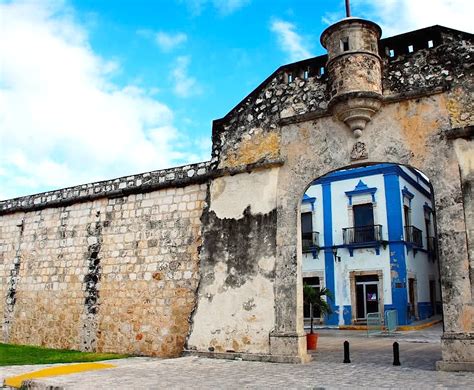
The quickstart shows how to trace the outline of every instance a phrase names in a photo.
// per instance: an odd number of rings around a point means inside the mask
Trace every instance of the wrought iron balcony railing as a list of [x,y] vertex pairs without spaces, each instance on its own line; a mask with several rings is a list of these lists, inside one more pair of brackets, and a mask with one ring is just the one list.
[[382,241],[382,225],[366,225],[368,226],[363,226],[343,228],[343,240],[345,245],[362,244]]
[[310,252],[316,249],[319,249],[319,232],[318,232],[312,231],[314,232],[306,232],[302,233],[302,246],[303,252]]
[[405,241],[412,244],[413,246],[421,248],[423,247],[422,236],[422,231],[414,226],[405,226]]

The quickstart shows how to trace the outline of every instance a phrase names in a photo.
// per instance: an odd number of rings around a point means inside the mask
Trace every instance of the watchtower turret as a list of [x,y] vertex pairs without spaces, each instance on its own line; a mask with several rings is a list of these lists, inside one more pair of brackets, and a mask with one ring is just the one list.
[[382,96],[382,86],[381,59],[378,53],[378,44],[381,34],[381,28],[373,22],[353,17],[348,17],[327,28],[321,35],[321,42],[328,52],[327,71],[328,75],[330,100],[329,107],[337,118],[347,124],[353,132],[355,137],[360,137],[364,128],[381,106]]

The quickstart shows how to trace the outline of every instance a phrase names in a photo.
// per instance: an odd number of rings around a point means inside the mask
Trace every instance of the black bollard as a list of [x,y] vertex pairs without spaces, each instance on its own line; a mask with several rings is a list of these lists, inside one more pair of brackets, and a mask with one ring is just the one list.
[[395,366],[399,366],[401,365],[399,357],[399,346],[398,342],[394,342],[393,345],[393,365]]
[[349,343],[350,342],[346,341],[344,343],[344,359],[343,363],[351,363],[350,358]]

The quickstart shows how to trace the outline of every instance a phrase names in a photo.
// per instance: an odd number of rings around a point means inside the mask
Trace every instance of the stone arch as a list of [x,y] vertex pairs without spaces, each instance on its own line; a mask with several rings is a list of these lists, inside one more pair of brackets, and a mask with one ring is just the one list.
[[[294,344],[300,347],[299,355],[306,354],[303,340],[301,270],[301,253],[298,249],[299,215],[299,206],[302,193],[311,181],[330,172],[360,164],[366,165],[384,162],[411,166],[427,174],[433,186],[438,231],[443,305],[445,320],[445,335],[472,332],[471,286],[468,277],[469,273],[468,252],[463,210],[463,198],[458,160],[453,147],[443,133],[448,121],[442,117],[437,121],[426,120],[423,130],[423,148],[408,138],[408,129],[399,115],[392,115],[401,108],[387,105],[365,130],[361,142],[368,153],[367,159],[354,161],[350,156],[356,141],[342,124],[329,117],[321,118],[316,121],[290,124],[281,128],[281,153],[285,163],[280,169],[277,193],[277,248],[275,297],[276,305],[275,331],[271,340],[275,346],[275,354],[280,350],[280,338],[296,337]],[[424,98],[420,105],[433,105],[433,115],[438,115],[443,106],[442,96]],[[418,110],[419,106],[412,105],[413,109]]]

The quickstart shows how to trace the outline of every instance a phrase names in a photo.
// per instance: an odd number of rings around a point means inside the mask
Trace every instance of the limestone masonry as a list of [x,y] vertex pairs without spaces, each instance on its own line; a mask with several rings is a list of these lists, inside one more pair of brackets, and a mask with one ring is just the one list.
[[[4,312],[3,339],[8,342],[88,350],[114,350],[131,353],[167,356],[180,354],[189,326],[189,316],[195,304],[195,292],[199,281],[198,250],[201,243],[201,218],[207,186],[198,184],[180,188],[172,188],[124,197],[104,198],[63,207],[51,208],[25,213],[8,214],[2,218],[2,273],[7,273],[2,279],[2,288],[6,296],[2,306]],[[13,273],[5,259],[13,258]]]
[[473,35],[436,26],[380,40],[380,29],[374,23],[349,17],[326,29],[321,39],[329,54],[280,67],[223,118],[213,122],[211,161],[42,193],[0,202],[0,278],[3,342],[169,357],[186,352],[222,357],[239,356],[246,359],[301,363],[308,360],[303,322],[300,216],[301,198],[313,180],[338,169],[384,162],[408,165],[425,173],[433,187],[444,319],[443,358],[437,368],[448,370],[474,370],[474,213],[472,188],[474,184]]

